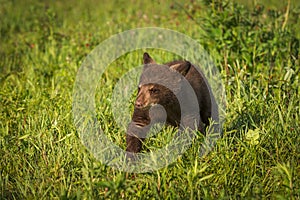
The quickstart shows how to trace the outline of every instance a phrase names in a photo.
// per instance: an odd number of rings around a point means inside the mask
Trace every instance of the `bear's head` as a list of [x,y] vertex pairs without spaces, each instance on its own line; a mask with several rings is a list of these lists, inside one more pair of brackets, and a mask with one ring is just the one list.
[[182,80],[189,70],[192,65],[187,61],[179,61],[173,62],[163,65],[156,64],[154,60],[150,57],[148,53],[144,53],[143,59],[144,67],[140,80],[137,97],[135,103],[135,108],[140,109],[146,110],[158,104],[167,107],[176,104],[178,104],[176,95],[180,93],[182,85]]

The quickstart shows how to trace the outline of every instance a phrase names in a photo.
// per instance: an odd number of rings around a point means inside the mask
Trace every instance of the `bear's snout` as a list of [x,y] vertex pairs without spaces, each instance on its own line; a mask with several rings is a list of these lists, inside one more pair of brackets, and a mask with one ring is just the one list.
[[142,100],[141,99],[137,99],[135,103],[135,107],[138,108],[143,108],[144,105]]

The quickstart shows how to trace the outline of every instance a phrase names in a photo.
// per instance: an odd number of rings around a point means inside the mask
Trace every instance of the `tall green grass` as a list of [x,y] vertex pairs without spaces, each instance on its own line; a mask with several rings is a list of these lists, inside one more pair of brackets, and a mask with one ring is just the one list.
[[[299,118],[300,114],[299,51],[299,5],[292,3],[287,16],[285,8],[287,3],[278,8],[253,2],[253,7],[247,7],[242,4],[218,0],[182,2],[136,1],[101,2],[95,1],[48,1],[26,1],[1,1],[0,12],[0,89],[0,195],[1,199],[149,199],[241,199],[300,199],[300,137]],[[189,150],[174,163],[153,173],[137,174],[124,173],[101,164],[82,145],[72,120],[72,91],[77,71],[86,55],[101,42],[113,34],[134,28],[156,26],[177,30],[198,40],[211,55],[222,75],[227,95],[227,114],[223,132],[224,136],[219,140],[214,149],[205,157],[198,157],[201,141],[201,135]],[[110,109],[110,93],[119,76],[127,70],[140,64],[142,51],[137,51],[128,56],[124,55],[111,65],[99,85],[104,86],[95,97],[107,96],[103,101],[97,103],[98,118],[106,120],[104,124],[110,132],[111,138],[122,147],[126,147],[123,133],[116,131]],[[160,51],[153,50],[153,57],[157,57],[160,63],[174,59],[175,55]],[[157,141],[159,137],[150,139],[146,146],[151,150],[165,141]]]

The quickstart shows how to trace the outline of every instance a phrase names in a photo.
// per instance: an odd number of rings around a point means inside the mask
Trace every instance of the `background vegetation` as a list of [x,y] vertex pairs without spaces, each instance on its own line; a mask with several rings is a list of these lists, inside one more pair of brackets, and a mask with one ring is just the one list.
[[[299,199],[300,189],[300,110],[299,49],[300,29],[299,17],[300,9],[298,1],[232,1],[210,0],[179,2],[167,1],[163,3],[159,1],[89,1],[8,1],[0,0],[0,6],[0,132],[0,199],[120,199],[193,199],[197,198],[210,199],[248,198]],[[199,41],[211,55],[222,74],[227,96],[227,114],[224,126],[224,137],[219,140],[214,150],[207,156],[202,158],[198,157],[200,141],[196,142],[184,155],[171,165],[154,173],[132,174],[117,171],[98,162],[85,148],[81,143],[73,123],[72,114],[72,90],[77,71],[84,57],[102,41],[112,35],[129,29],[154,26],[177,30]],[[111,65],[113,70],[107,71],[102,83],[107,85],[101,94],[109,94],[119,75],[131,68],[140,64],[142,51],[135,51],[129,58],[126,54]],[[115,134],[112,138],[124,148],[124,133],[118,133],[114,128],[109,108],[110,96],[101,99],[98,109],[102,114],[99,118],[110,132]],[[166,52],[152,50],[158,62],[168,61],[177,56]],[[152,144],[156,144],[154,137]]]

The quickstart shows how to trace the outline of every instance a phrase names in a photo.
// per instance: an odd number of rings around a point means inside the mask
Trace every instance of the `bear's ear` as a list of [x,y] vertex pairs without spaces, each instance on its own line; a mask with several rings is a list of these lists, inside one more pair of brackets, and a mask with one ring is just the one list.
[[187,74],[190,69],[191,65],[191,63],[187,61],[182,62],[178,63],[177,63],[170,66],[170,70],[171,69],[175,70],[184,76]]
[[155,62],[146,51],[143,55],[143,63],[146,64],[155,64]]

